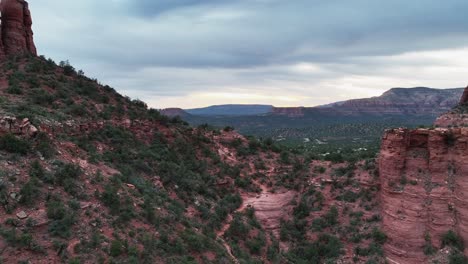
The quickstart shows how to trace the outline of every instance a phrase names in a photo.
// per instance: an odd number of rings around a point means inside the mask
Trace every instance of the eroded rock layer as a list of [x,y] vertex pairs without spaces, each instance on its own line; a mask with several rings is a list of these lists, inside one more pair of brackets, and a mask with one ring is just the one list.
[[423,263],[427,259],[422,249],[429,244],[439,248],[442,235],[449,230],[454,230],[466,241],[468,241],[468,128],[439,128],[434,130],[421,129],[415,130],[397,129],[387,131],[383,138],[379,163],[380,172],[382,183],[382,205],[383,227],[389,239],[385,247],[387,257],[390,263]]
[[32,20],[27,1],[22,0],[0,0],[1,21],[0,34],[1,35],[0,42],[0,57],[9,56],[7,55],[25,54],[27,53],[37,55],[36,48],[33,39]]

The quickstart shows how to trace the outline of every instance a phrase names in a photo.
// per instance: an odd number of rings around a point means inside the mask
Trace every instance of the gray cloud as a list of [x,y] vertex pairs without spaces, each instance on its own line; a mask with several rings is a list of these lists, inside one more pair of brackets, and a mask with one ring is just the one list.
[[[146,91],[153,94],[178,96],[220,85],[240,88],[255,84],[259,92],[285,82],[303,83],[305,87],[325,81],[333,82],[348,75],[384,74],[385,70],[394,68],[396,62],[386,57],[412,52],[462,48],[468,44],[468,2],[464,0],[395,0],[391,1],[375,0],[356,0],[352,1],[336,0],[297,0],[293,1],[269,0],[120,0],[95,1],[91,0],[73,1],[44,0],[30,3],[33,14],[35,35],[39,51],[58,60],[67,58],[87,72],[123,90],[138,94]],[[292,71],[284,66],[308,63],[321,68],[320,72],[301,74]],[[427,59],[420,57],[409,64],[424,64]],[[210,72],[222,72],[221,76],[209,75]],[[123,82],[126,87],[120,87]]]

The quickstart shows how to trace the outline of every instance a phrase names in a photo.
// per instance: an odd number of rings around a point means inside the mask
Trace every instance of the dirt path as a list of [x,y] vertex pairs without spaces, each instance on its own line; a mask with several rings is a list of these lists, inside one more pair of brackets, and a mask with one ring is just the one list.
[[[225,248],[229,256],[235,264],[240,264],[240,263],[237,258],[233,255],[232,250],[232,249],[228,243],[223,238],[225,233],[230,227],[233,220],[233,218],[232,214],[229,214],[225,224],[222,227],[217,233],[217,239],[221,241],[221,242]],[[243,201],[243,203],[234,213],[243,211],[245,208],[245,204]]]

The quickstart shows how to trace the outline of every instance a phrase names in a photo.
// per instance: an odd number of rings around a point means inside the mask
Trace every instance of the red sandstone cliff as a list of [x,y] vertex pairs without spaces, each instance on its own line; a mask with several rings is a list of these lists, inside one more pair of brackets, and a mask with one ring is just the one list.
[[[450,230],[457,232],[464,240],[468,242],[468,176],[468,128],[454,128],[461,120],[452,113],[440,117],[436,123],[445,128],[412,130],[402,129],[387,130],[383,138],[379,160],[379,166],[382,190],[381,194],[383,227],[389,239],[385,247],[386,255],[390,263],[422,263],[428,260],[422,248],[429,242],[438,249],[441,245],[441,238],[443,234]],[[468,93],[468,87],[464,93]]]
[[32,20],[27,1],[21,0],[0,0],[1,21],[0,34],[1,35],[0,42],[0,57],[4,56],[29,53],[37,56],[36,48],[33,39]]

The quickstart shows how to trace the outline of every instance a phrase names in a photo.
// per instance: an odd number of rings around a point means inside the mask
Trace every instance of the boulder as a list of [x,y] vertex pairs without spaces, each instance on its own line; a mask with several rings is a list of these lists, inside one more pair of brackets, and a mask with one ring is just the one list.
[[20,219],[26,219],[28,216],[25,211],[21,211],[17,213],[16,216]]

